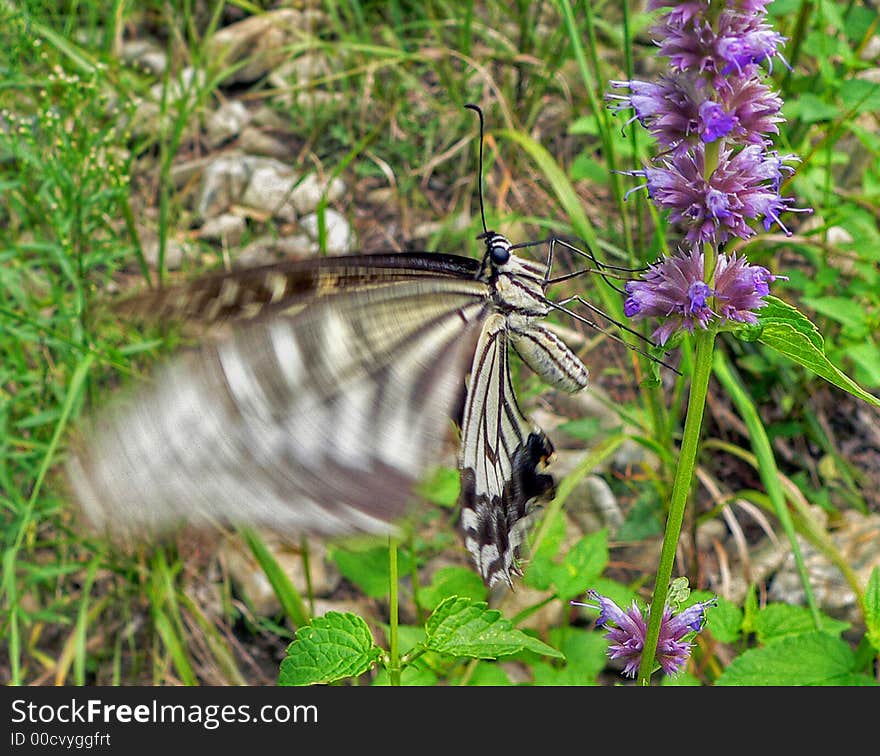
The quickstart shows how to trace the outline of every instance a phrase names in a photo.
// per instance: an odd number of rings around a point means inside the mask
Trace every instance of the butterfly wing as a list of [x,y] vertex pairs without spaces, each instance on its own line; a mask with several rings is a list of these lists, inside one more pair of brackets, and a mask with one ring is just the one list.
[[412,484],[434,460],[455,402],[459,399],[476,340],[489,305],[487,285],[467,275],[470,260],[443,257],[436,268],[389,256],[386,270],[344,259],[216,278],[152,298],[152,311],[216,320],[252,317],[170,362],[148,383],[92,421],[68,462],[68,478],[86,514],[98,526],[125,535],[161,532],[181,522],[267,525],[281,531],[332,534],[388,531],[388,523],[403,514]]
[[529,423],[518,407],[510,377],[508,355],[509,332],[504,314],[494,313],[484,320],[471,369],[467,399],[462,420],[462,442],[459,462],[461,481],[461,520],[466,546],[485,582],[490,586],[500,579],[512,585],[512,576],[519,573],[516,562],[529,525],[536,501],[553,495],[552,477],[538,472],[553,452],[552,446],[544,434]]

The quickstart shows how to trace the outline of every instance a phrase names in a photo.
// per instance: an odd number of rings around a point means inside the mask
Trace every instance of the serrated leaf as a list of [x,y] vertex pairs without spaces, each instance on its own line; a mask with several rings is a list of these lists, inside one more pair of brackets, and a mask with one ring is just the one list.
[[[783,637],[815,632],[816,628],[810,611],[807,607],[777,603],[767,605],[756,613],[754,620],[754,631],[761,642],[766,643],[777,640]],[[838,636],[850,627],[848,623],[822,615],[820,631],[833,636]]]
[[761,648],[748,650],[732,661],[718,680],[716,685],[746,685],[750,686],[767,685],[785,686],[792,685],[834,685],[854,674],[855,655],[846,642],[822,632],[786,637]]
[[362,618],[351,613],[329,612],[322,617],[315,617],[311,623],[297,630],[295,639],[287,649],[287,656],[281,663],[278,685],[306,685],[332,682],[349,677],[356,677],[374,666],[383,651],[374,644],[370,629]]
[[498,610],[488,609],[486,602],[478,602],[462,597],[450,597],[442,602],[429,618],[426,624],[426,648],[440,653],[460,657],[492,659],[526,650],[543,655],[562,658],[562,654],[553,648],[513,627],[509,620],[505,619]]
[[599,673],[604,669],[608,661],[607,653],[608,643],[603,632],[563,626],[552,630],[550,634],[550,641],[565,654],[565,664],[561,666],[538,661],[533,665],[534,683],[538,685],[593,685],[597,683]]
[[875,567],[870,575],[864,596],[866,635],[873,648],[880,653],[880,568]]
[[834,385],[871,404],[880,407],[880,400],[863,389],[831,363],[824,351],[824,340],[815,325],[795,308],[773,297],[767,297],[768,306],[761,311],[759,318],[762,329],[759,340],[795,362],[805,367]]

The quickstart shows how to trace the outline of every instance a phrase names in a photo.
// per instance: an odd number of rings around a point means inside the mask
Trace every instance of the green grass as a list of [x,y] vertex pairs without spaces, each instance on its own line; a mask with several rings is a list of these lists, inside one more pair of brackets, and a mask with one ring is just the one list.
[[[181,4],[88,1],[70,4],[0,3],[0,549],[0,681],[16,683],[273,683],[271,664],[293,635],[284,618],[305,616],[304,603],[257,541],[250,544],[280,594],[282,614],[264,618],[242,601],[221,569],[208,606],[196,592],[211,561],[210,549],[192,540],[122,552],[83,530],[73,513],[59,471],[79,413],[102,403],[118,384],[142,374],[170,343],[115,320],[105,305],[119,289],[149,285],[223,264],[223,251],[202,242],[179,274],[165,270],[165,248],[193,226],[192,192],[171,181],[175,166],[204,154],[205,114],[228,97],[271,109],[290,137],[290,161],[344,177],[350,192],[338,205],[367,239],[402,246],[421,223],[437,222],[418,247],[477,255],[476,122],[464,103],[479,102],[486,110],[486,210],[491,227],[522,240],[554,233],[575,234],[611,262],[641,264],[667,250],[672,234],[640,194],[622,199],[631,180],[615,172],[638,167],[651,148],[644,134],[611,117],[602,100],[608,84],[652,58],[645,15],[625,15],[619,2],[415,3],[324,3],[325,23],[286,51],[289,59],[324,56],[329,70],[310,85],[328,94],[326,102],[309,109],[289,103],[305,86],[228,85],[235,70],[211,53],[211,39],[231,20],[257,11],[259,3]],[[803,157],[787,191],[816,212],[792,237],[760,236],[744,246],[752,261],[790,276],[780,295],[813,315],[835,365],[876,394],[880,386],[880,234],[877,221],[880,190],[880,93],[863,72],[878,65],[862,57],[878,27],[876,15],[857,3],[778,0],[771,9],[776,28],[790,38],[792,72],[779,64],[773,74],[787,102],[778,149]],[[763,425],[762,464],[779,466],[780,481],[759,493],[754,460],[726,470],[712,450],[699,459],[715,496],[697,492],[686,528],[720,514],[721,503],[745,498],[772,512],[783,497],[820,506],[832,524],[849,510],[878,513],[876,437],[854,447],[864,406],[756,345],[730,341],[724,357],[739,370],[742,392],[735,406],[717,393],[724,410]],[[668,457],[680,434],[684,378],[663,389],[648,379],[650,364],[601,342],[590,369],[629,388],[618,408],[639,444]],[[652,473],[612,481],[617,495],[662,519],[671,466],[662,462]],[[156,35],[171,64],[164,78],[124,65],[116,47],[132,29]],[[411,575],[433,554],[460,549],[449,508],[432,509],[443,524],[436,539],[414,532],[399,548]],[[454,663],[424,654],[417,679],[501,681],[488,662]],[[565,625],[550,628],[541,638],[583,662],[584,676],[600,674],[586,629]],[[707,447],[747,457],[752,447],[719,414],[706,433]],[[849,567],[828,536],[796,506],[792,526],[810,536],[844,572]],[[522,653],[536,680],[574,681],[575,672]],[[404,596],[421,624],[433,608],[419,604],[420,588],[435,599],[441,587],[415,582]],[[560,537],[549,525],[540,530],[546,559],[568,565]],[[712,682],[723,674],[708,643],[701,648],[700,681]],[[587,294],[619,317],[621,298],[601,283]],[[145,224],[159,238],[159,267],[148,266],[142,250]],[[178,72],[189,65],[205,72],[181,94],[174,87]],[[158,82],[163,91],[150,121],[143,101]],[[738,629],[730,634],[736,654],[755,642]],[[630,577],[621,593],[631,596],[650,575]],[[547,578],[552,602],[569,599]],[[537,393],[537,385],[523,375],[523,395]],[[262,664],[242,649],[265,651]],[[686,548],[685,560],[693,570],[697,555]],[[251,222],[251,237],[265,229]]]

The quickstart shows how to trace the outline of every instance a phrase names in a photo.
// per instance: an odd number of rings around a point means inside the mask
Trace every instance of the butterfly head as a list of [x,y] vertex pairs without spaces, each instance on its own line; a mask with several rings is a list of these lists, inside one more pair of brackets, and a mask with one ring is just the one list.
[[484,240],[487,258],[495,268],[500,268],[507,264],[511,257],[511,242],[505,237],[493,231],[486,231],[478,237]]

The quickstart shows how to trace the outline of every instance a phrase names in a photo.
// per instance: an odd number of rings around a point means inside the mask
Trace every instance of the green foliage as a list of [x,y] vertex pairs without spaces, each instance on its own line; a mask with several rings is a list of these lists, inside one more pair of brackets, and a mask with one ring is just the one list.
[[279,685],[303,685],[334,682],[343,678],[359,676],[371,668],[379,659],[382,652],[373,642],[371,631],[362,618],[350,613],[328,612],[325,616],[314,618],[311,623],[297,630],[295,641],[289,645],[287,656],[281,663]]
[[[761,311],[760,318],[758,340],[842,389],[875,406],[880,406],[880,400],[870,394],[860,387],[833,364],[825,354],[824,341],[817,327],[795,308],[774,297],[767,297],[768,306]],[[835,312],[842,314],[844,310],[838,301]],[[855,321],[855,311],[851,308],[847,308],[851,318]]]
[[857,670],[855,654],[846,642],[821,632],[813,631],[784,637],[763,647],[746,651],[731,662],[717,682],[718,685],[875,685],[876,681]]
[[[451,595],[435,609],[425,624],[424,639],[417,643],[402,660],[404,674],[412,662],[427,652],[460,658],[493,659],[526,651],[545,656],[563,658],[563,654],[550,646],[516,628],[496,610],[489,610],[486,603]],[[289,647],[280,668],[279,685],[303,685],[333,682],[365,673],[383,658],[388,665],[387,655],[375,644],[366,622],[359,616],[349,613],[328,612],[297,631],[296,639]],[[408,679],[414,684],[422,684],[434,679],[433,673],[418,666]],[[486,685],[487,675],[484,671],[480,677]]]
[[876,567],[872,571],[865,593],[865,619],[867,627],[866,637],[877,653],[880,654],[880,568]]
[[[386,546],[371,546],[364,548],[350,548],[334,548],[330,550],[330,556],[342,575],[360,588],[367,596],[379,598],[386,596],[389,590],[389,554]],[[401,551],[398,558],[400,572],[407,573],[412,569],[412,558],[407,551]]]

